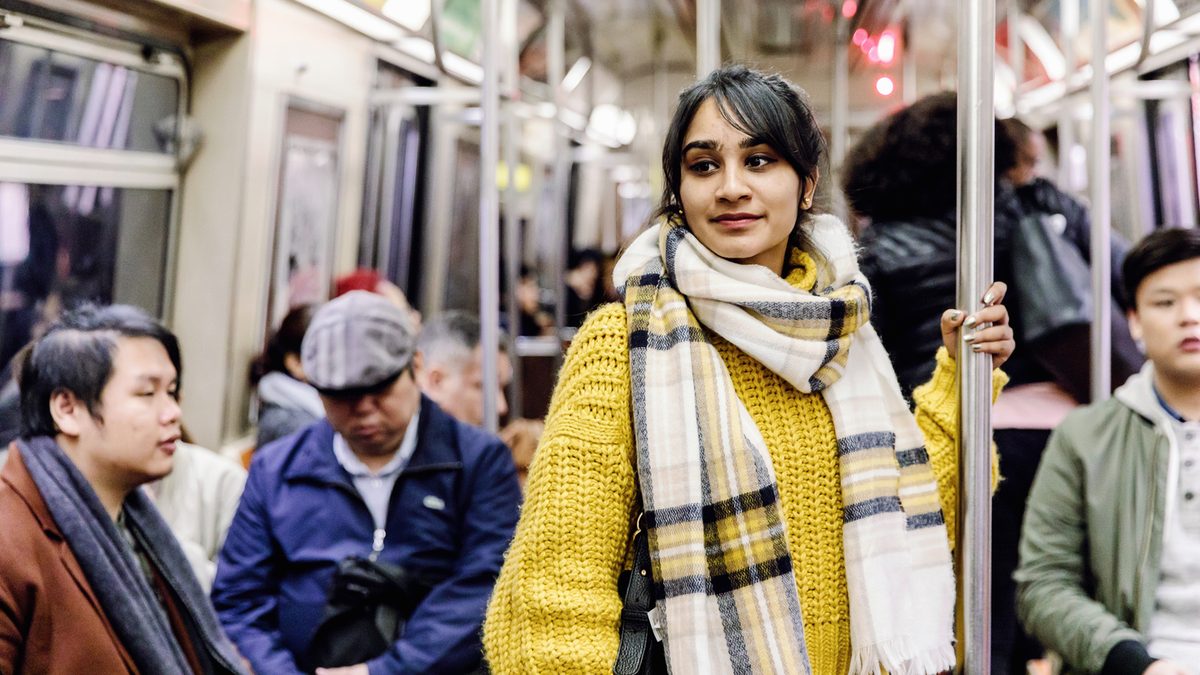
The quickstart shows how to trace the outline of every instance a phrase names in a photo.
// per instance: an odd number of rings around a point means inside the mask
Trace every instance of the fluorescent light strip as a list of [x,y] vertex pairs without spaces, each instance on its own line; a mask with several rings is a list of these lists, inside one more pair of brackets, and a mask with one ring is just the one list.
[[371,38],[381,42],[393,42],[404,36],[404,32],[398,25],[346,0],[297,0],[302,4],[339,22]]

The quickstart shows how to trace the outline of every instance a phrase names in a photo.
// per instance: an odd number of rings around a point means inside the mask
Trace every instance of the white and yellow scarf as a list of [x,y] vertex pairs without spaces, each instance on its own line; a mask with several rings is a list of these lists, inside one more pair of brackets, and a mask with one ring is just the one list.
[[634,421],[639,476],[659,610],[665,617],[665,647],[672,673],[810,673],[801,610],[774,469],[763,438],[737,394],[722,360],[705,331],[715,332],[802,391],[822,394],[831,412],[838,441],[844,511],[844,555],[849,590],[853,673],[937,673],[954,667],[953,629],[955,593],[951,558],[935,480],[920,431],[900,393],[891,364],[870,322],[870,289],[858,268],[854,244],[843,223],[830,216],[817,216],[808,225],[819,271],[814,293],[798,290],[766,267],[730,262],[709,251],[685,227],[660,223],[637,238],[618,262],[613,275],[624,293],[629,323]]

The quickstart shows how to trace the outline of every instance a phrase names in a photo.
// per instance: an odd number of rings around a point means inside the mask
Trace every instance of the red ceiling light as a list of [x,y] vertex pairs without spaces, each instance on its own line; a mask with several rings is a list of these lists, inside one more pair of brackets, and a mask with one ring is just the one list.
[[894,92],[895,88],[894,82],[890,77],[885,75],[878,78],[875,84],[875,88],[878,93],[883,96],[889,96]]
[[855,30],[852,36],[852,43],[856,46],[861,46],[864,41],[868,39],[869,35],[865,29],[860,28]]
[[848,19],[853,17],[857,13],[858,3],[854,0],[844,0],[841,10],[842,16]]

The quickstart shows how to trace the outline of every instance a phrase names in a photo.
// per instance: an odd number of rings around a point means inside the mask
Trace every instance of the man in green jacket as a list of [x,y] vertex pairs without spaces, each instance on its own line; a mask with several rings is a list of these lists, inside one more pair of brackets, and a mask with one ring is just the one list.
[[1113,399],[1075,410],[1052,435],[1031,490],[1025,517],[1017,572],[1019,616],[1031,634],[1062,656],[1070,672],[1169,675],[1200,674],[1200,229],[1166,229],[1150,234],[1129,253],[1123,267],[1131,333],[1144,344],[1149,363],[1117,390]]

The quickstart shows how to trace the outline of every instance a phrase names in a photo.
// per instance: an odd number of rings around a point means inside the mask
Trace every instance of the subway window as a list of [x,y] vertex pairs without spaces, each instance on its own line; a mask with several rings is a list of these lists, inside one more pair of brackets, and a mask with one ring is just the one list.
[[163,317],[169,301],[171,253],[179,180],[176,125],[186,106],[186,85],[181,64],[174,55],[148,57],[141,45],[84,39],[44,26],[8,30],[0,41],[0,383],[8,380],[13,356],[64,309],[85,301],[132,304]]
[[0,112],[0,136],[74,144],[88,147],[161,153],[171,152],[180,100],[179,81],[170,77],[121,65],[0,38]]

